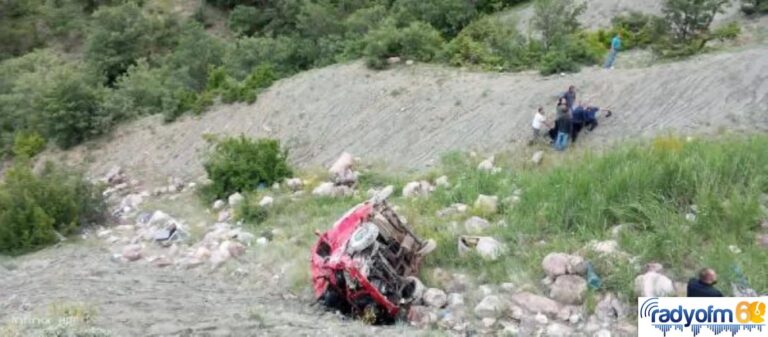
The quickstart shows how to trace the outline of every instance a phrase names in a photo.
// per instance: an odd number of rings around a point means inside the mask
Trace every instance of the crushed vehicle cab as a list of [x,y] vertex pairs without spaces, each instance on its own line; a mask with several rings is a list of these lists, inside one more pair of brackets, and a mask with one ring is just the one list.
[[317,243],[312,247],[311,272],[314,291],[317,300],[328,307],[373,324],[387,324],[406,314],[411,303],[420,299],[425,287],[416,276],[422,259],[437,246],[433,240],[424,241],[415,235],[386,202],[387,197],[392,193],[392,188],[388,187],[370,200],[356,206],[339,219],[331,229],[319,235]]

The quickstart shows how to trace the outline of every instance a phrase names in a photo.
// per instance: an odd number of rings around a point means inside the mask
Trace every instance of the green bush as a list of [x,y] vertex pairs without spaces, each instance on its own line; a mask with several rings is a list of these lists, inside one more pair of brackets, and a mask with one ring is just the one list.
[[106,76],[108,83],[112,83],[140,58],[150,56],[152,41],[152,24],[137,5],[129,2],[115,7],[103,7],[94,12],[86,44],[85,53],[87,60]]
[[757,13],[761,13],[763,14],[768,13],[768,1],[764,0],[742,0],[741,9],[746,15],[752,15]]
[[330,2],[311,2],[307,1],[302,4],[301,9],[296,18],[296,28],[303,36],[315,39],[325,36],[332,35],[337,35],[343,33],[344,26],[341,16]]
[[114,90],[109,91],[104,99],[103,109],[116,120],[126,120],[135,117],[160,113],[164,111],[163,101],[167,96],[172,95],[174,89],[180,86],[168,81],[169,72],[167,68],[151,68],[149,64],[145,59],[140,59],[136,65],[130,67],[126,73],[117,80]]
[[386,59],[395,56],[426,62],[430,61],[438,55],[444,43],[438,31],[428,24],[421,22],[412,22],[409,26],[401,29],[396,28],[393,24],[386,24],[379,28],[368,33],[365,38],[365,42],[366,46],[363,52],[366,57],[368,66],[377,69],[383,68],[386,64]]
[[21,161],[5,172],[5,180],[0,184],[0,254],[18,254],[37,249],[56,242],[57,237],[54,231],[66,236],[77,233],[80,228],[104,220],[105,205],[99,189],[87,181],[82,174],[55,167],[51,162],[46,165],[40,174],[34,175],[28,163]]
[[238,39],[233,47],[228,51],[224,61],[225,66],[236,80],[240,80],[244,79],[258,66],[264,64],[270,64],[275,66],[275,70],[281,77],[308,68],[312,60],[308,60],[302,55],[300,47],[301,41],[297,39],[282,36],[277,38],[261,37],[248,37]]
[[485,17],[473,22],[462,30],[456,38],[446,45],[445,52],[445,57],[451,65],[460,66],[477,66],[489,70],[509,70],[520,69],[529,65],[524,49],[524,40],[511,25],[506,25],[497,18],[491,17]]
[[717,28],[712,32],[713,38],[720,41],[731,40],[738,38],[741,33],[741,29],[740,25],[736,22],[732,22]]
[[34,131],[20,131],[15,134],[13,147],[12,151],[15,156],[20,157],[31,158],[44,150],[46,142],[45,139],[38,133]]
[[566,52],[562,50],[551,50],[543,55],[539,68],[541,75],[549,75],[564,72],[575,72],[579,71],[580,67],[578,63]]
[[641,48],[650,46],[656,41],[664,37],[667,33],[667,25],[663,18],[653,15],[633,11],[627,14],[614,17],[612,20],[613,29],[609,32],[605,33],[601,40],[606,46],[610,44],[610,39],[617,33],[622,33],[622,48],[626,50],[636,48]]
[[195,22],[189,22],[183,27],[178,39],[178,44],[174,49],[165,62],[165,66],[171,69],[171,76],[174,81],[195,92],[199,92],[205,89],[208,79],[208,74],[211,69],[222,65],[225,52],[225,46],[222,41],[206,32],[201,25]]
[[237,35],[252,36],[258,29],[258,23],[256,20],[258,17],[258,11],[257,7],[238,5],[230,12],[227,23],[229,29]]
[[214,198],[223,198],[233,193],[254,190],[260,185],[270,185],[292,175],[292,170],[287,162],[288,150],[281,148],[279,141],[271,139],[252,140],[243,136],[215,141],[214,147],[204,164],[208,177],[213,182],[206,187],[206,194]]
[[401,24],[406,24],[416,21],[426,22],[447,37],[451,37],[455,36],[468,24],[475,18],[477,12],[472,2],[463,0],[397,0],[393,3],[391,11],[398,19]]

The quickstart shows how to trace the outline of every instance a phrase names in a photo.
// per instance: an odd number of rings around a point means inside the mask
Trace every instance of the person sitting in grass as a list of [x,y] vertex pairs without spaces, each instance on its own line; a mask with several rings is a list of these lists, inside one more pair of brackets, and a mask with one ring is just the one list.
[[687,288],[687,297],[723,297],[722,293],[713,286],[717,283],[717,274],[712,268],[703,268],[699,273],[698,278],[691,278],[688,283]]

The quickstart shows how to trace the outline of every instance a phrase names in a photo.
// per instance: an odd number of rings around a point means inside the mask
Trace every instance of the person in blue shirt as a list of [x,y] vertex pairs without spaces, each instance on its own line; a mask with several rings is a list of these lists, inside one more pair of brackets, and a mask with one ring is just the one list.
[[605,69],[612,69],[618,52],[621,48],[622,42],[620,33],[617,33],[613,38],[611,42],[611,46],[609,54],[605,64]]

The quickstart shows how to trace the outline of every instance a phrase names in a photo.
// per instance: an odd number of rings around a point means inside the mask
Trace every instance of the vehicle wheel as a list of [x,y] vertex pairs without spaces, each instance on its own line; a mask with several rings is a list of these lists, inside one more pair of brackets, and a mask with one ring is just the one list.
[[348,242],[348,249],[349,253],[354,253],[362,251],[367,248],[374,243],[377,238],[379,234],[378,228],[374,223],[367,222],[362,225],[353,233]]

